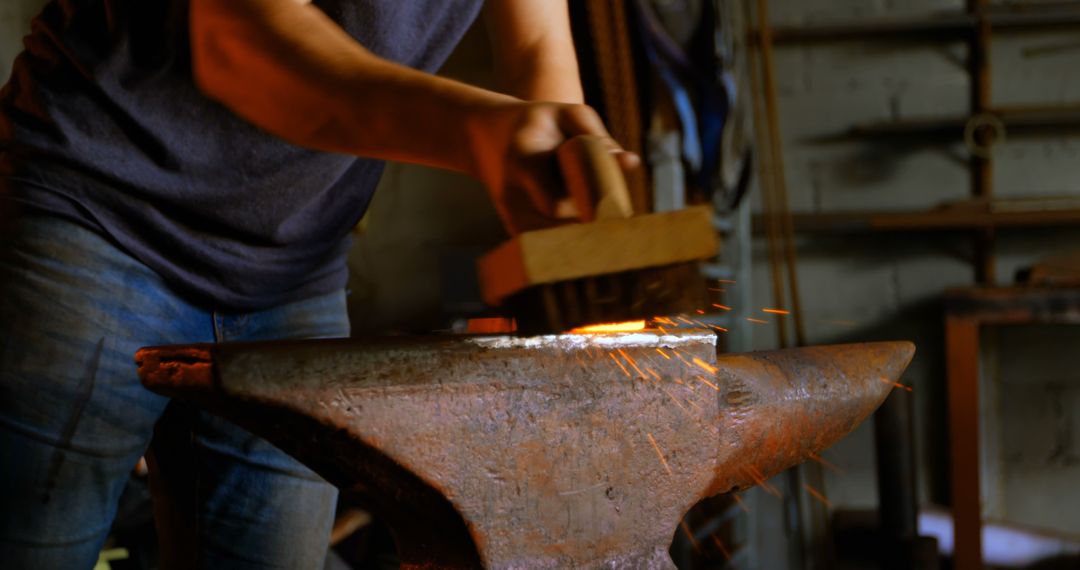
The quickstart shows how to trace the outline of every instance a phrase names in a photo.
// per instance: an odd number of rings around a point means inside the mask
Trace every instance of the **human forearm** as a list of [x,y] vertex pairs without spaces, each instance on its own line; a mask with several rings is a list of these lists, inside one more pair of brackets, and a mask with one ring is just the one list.
[[475,174],[473,124],[495,109],[515,103],[513,98],[421,72],[381,59],[355,42],[318,9],[290,1],[270,0],[192,0],[192,44],[196,80],[205,92],[247,120],[288,141],[310,148],[427,165]]
[[[515,81],[511,91],[528,101],[427,74],[384,60],[357,43],[321,11],[298,0],[190,0],[194,77],[204,92],[250,122],[290,142],[315,149],[432,166],[470,174],[484,183],[510,232],[554,224],[555,204],[564,194],[554,151],[570,137],[585,134],[607,137],[606,129],[595,111],[581,104],[581,89],[564,7],[551,13],[563,19],[546,20],[545,11],[560,4],[549,0],[487,0],[501,6],[513,25],[501,27],[495,65]],[[637,159],[610,143],[624,168],[632,168]],[[528,25],[540,21],[561,25]]]
[[501,91],[525,100],[548,101],[577,104],[584,102],[577,60],[572,37],[567,2],[563,0],[486,0],[484,16],[491,41],[497,87]]

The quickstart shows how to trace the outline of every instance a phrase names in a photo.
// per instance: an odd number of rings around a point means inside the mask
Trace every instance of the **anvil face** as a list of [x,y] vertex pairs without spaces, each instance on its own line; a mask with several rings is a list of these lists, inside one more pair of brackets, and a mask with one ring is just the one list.
[[672,567],[666,551],[676,524],[690,507],[705,496],[751,486],[825,448],[850,431],[880,404],[913,355],[910,343],[882,343],[812,348],[716,357],[715,335],[702,331],[671,334],[647,331],[638,333],[533,337],[474,337],[386,338],[155,348],[139,351],[140,373],[146,386],[165,394],[198,401],[272,441],[345,490],[363,495],[393,526],[405,566],[516,568],[615,567]]

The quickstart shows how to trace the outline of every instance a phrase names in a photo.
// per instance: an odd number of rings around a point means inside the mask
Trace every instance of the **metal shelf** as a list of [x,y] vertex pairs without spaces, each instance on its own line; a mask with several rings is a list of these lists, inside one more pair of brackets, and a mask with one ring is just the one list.
[[[865,40],[871,39],[892,40],[935,40],[948,39],[963,40],[979,31],[979,13],[965,12],[944,12],[926,16],[905,18],[869,19],[855,21],[773,27],[771,31],[773,43],[780,44]],[[1021,31],[1031,29],[1070,28],[1080,26],[1080,6],[1073,2],[1044,6],[988,8],[980,13],[995,30]]]
[[[835,232],[840,233],[863,232],[918,231],[951,231],[1000,228],[1070,226],[1080,224],[1080,198],[1031,198],[1033,199],[1000,200],[989,203],[974,201],[923,211],[880,212],[867,211],[859,212],[793,213],[794,229],[799,232]],[[755,230],[763,226],[763,220],[755,216]]]

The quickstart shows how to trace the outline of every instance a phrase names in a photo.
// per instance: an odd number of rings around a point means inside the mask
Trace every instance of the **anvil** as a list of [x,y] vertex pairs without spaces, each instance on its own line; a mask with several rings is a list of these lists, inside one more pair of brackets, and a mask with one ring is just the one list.
[[873,412],[888,394],[914,354],[912,343],[896,342],[826,346],[742,354],[717,354],[715,333],[699,330],[531,337],[471,336],[397,337],[145,348],[136,355],[143,384],[160,393],[197,402],[247,428],[300,459],[346,493],[360,497],[392,527],[403,568],[674,568],[667,551],[680,518],[703,497],[748,488],[832,445]]

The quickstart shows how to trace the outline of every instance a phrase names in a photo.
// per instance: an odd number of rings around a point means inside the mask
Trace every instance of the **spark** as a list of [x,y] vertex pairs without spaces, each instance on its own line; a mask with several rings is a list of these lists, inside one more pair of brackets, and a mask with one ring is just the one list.
[[815,498],[821,502],[827,507],[831,508],[831,504],[825,496],[820,492],[815,489],[807,483],[803,483],[803,488],[808,492]]
[[669,318],[665,317],[654,317],[653,321],[654,320],[661,323],[667,324],[671,326],[678,326],[674,321]]
[[701,552],[700,546],[685,521],[685,520],[680,521],[680,526],[690,542],[696,552]]
[[656,348],[655,350],[666,359],[669,360],[672,358],[661,348]]
[[693,366],[690,362],[685,359],[678,351],[677,349],[672,348],[673,351],[677,359],[679,359],[685,366],[689,367]]
[[731,555],[720,539],[714,534],[711,538],[714,544],[725,558],[727,560],[731,561]]
[[684,317],[678,315],[677,320],[681,321],[689,325],[693,326],[694,322]]
[[759,319],[746,317],[746,321],[758,324],[768,324],[768,321],[763,320]]
[[742,499],[738,494],[733,494],[734,499],[738,504],[743,512],[750,513],[750,510]]
[[662,377],[652,369],[651,368],[646,370],[649,374],[653,376],[657,381],[662,381]]
[[707,385],[714,390],[719,391],[719,390],[718,386],[712,383],[705,379],[705,377],[700,375],[695,375],[695,379],[696,378],[703,383]]
[[723,283],[734,284],[737,282],[734,280],[730,280],[718,279],[716,281],[719,283]]
[[699,315],[704,315],[705,313],[705,311],[700,309],[698,309],[694,311]]
[[836,319],[823,319],[819,321],[826,324],[838,325],[841,326],[857,326],[857,322],[852,320]]
[[658,325],[657,327],[660,332],[665,335],[667,335],[669,334],[667,330],[662,327]]
[[704,370],[710,373],[715,374],[719,369],[705,362],[698,357],[694,357],[693,362],[698,366]]
[[764,308],[761,310],[766,313],[782,315],[789,315],[790,311],[782,309]]
[[843,474],[845,472],[834,464],[826,460],[822,457],[812,452],[809,456],[812,460],[816,461],[826,468],[834,472],[839,474]]
[[679,400],[672,394],[667,390],[661,386],[661,390],[665,392],[665,394],[669,396],[676,405],[682,409],[684,413],[689,414],[689,410],[685,408]]
[[627,332],[643,330],[647,327],[644,320],[638,320],[618,323],[607,323],[575,328],[570,331],[571,334],[586,334],[597,333],[620,332]]
[[724,305],[717,303],[711,303],[712,307],[720,309],[726,311],[730,311],[733,309],[729,306]]
[[659,458],[669,475],[674,475],[666,460],[660,448],[651,433],[647,433],[647,436],[655,450]]
[[913,387],[898,382],[894,382],[886,377],[880,377],[879,379],[885,383],[889,384],[897,388],[905,389],[908,392],[913,392]]
[[778,489],[774,486],[768,483],[760,472],[756,467],[751,466],[746,468],[754,482],[761,487],[764,491],[777,497],[777,498],[781,498],[782,496]]
[[635,360],[622,349],[618,349],[618,351],[627,361],[630,365],[642,378],[645,374],[637,365]]
[[622,371],[627,377],[631,377],[631,374],[629,372],[617,358],[615,355],[609,352],[608,354],[611,358],[619,367]]
[[707,288],[708,291],[717,292],[726,292],[726,289],[722,288]]
[[713,325],[709,327],[712,328],[718,331],[723,332],[729,332],[729,329],[728,329],[724,327]]

